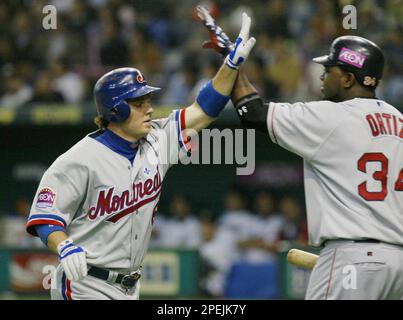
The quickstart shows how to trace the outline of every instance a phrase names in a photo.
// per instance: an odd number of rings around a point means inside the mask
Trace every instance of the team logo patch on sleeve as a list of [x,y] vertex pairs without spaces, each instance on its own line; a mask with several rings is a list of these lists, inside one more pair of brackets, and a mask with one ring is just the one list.
[[39,208],[47,208],[52,207],[55,201],[56,197],[56,193],[54,192],[49,188],[44,188],[40,190],[36,203],[36,207]]

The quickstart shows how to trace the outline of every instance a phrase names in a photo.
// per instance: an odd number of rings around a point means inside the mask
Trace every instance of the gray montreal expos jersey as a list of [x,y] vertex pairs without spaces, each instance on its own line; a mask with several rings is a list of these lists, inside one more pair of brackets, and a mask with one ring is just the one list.
[[68,235],[79,245],[86,249],[89,264],[118,271],[136,271],[142,262],[150,240],[152,221],[160,197],[162,181],[169,167],[178,162],[179,157],[185,156],[187,151],[182,131],[185,127],[185,109],[174,111],[168,118],[152,121],[152,130],[147,136],[139,141],[137,154],[132,164],[125,158],[91,137],[87,136],[58,158],[45,173],[38,187],[27,224],[27,231],[36,236],[35,225],[43,224],[58,225],[65,227]]
[[315,246],[320,246],[326,239],[354,239],[371,238],[386,242],[403,245],[403,116],[396,108],[381,100],[357,98],[339,103],[328,101],[289,104],[285,103],[271,103],[267,120],[269,134],[272,141],[304,158],[304,178],[309,236],[310,243]]

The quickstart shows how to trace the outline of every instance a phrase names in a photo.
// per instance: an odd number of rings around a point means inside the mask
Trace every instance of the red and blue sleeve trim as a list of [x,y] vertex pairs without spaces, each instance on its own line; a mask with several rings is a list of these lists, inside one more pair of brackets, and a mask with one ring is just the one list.
[[35,214],[30,216],[26,225],[26,228],[27,232],[34,236],[38,236],[35,226],[40,225],[52,225],[59,226],[65,228],[66,228],[66,223],[64,219],[56,215],[46,214]]
[[186,152],[190,152],[191,150],[189,143],[188,137],[185,136],[184,131],[186,129],[185,114],[186,110],[185,108],[180,110],[175,111],[175,117],[178,135],[178,137],[179,147],[184,149]]

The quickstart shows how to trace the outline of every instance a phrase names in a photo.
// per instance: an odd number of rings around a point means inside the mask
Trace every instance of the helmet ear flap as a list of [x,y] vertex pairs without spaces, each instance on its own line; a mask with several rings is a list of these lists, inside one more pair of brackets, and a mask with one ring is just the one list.
[[129,118],[131,110],[130,106],[127,102],[123,100],[118,104],[111,108],[109,112],[110,114],[110,121],[113,122],[122,122]]

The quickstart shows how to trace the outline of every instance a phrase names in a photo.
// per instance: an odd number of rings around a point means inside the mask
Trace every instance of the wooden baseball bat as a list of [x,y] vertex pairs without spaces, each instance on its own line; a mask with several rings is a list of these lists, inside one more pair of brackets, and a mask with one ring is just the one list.
[[319,256],[302,250],[296,249],[290,249],[287,255],[287,260],[289,263],[302,268],[309,270],[313,269],[313,268],[317,261]]

